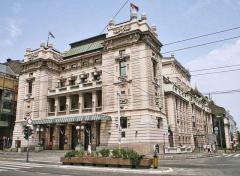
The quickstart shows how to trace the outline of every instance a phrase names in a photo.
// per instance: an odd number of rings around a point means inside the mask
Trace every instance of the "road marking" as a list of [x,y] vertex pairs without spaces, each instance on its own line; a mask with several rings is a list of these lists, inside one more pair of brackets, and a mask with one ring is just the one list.
[[240,155],[240,154],[237,154],[232,157],[239,157]]
[[234,154],[230,154],[226,156],[224,157],[230,157]]
[[8,170],[3,169],[0,169],[0,172],[4,172]]
[[38,167],[42,167],[47,165],[42,164],[28,163],[13,162],[1,162],[0,160],[0,165],[5,164],[16,165],[21,166],[25,166]]
[[14,170],[20,169],[18,168],[8,167],[4,167],[0,166],[0,170],[1,169]]

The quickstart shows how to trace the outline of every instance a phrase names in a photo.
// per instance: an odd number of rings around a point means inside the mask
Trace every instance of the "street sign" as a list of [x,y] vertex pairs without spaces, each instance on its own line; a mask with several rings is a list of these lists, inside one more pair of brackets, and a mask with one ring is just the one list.
[[32,119],[30,118],[27,119],[27,124],[30,125],[32,125]]

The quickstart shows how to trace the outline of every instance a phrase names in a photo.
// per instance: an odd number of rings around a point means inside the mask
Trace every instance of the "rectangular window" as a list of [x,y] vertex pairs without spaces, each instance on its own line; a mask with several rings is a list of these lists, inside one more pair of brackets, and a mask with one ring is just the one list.
[[121,117],[120,120],[120,124],[122,129],[127,128],[127,117]]
[[121,131],[121,137],[124,138],[126,137],[126,134],[124,130],[122,133]]
[[62,87],[65,87],[65,81],[64,80],[60,80],[60,85],[58,86]]
[[59,97],[59,111],[66,111],[66,98],[64,95],[63,97]]
[[153,65],[153,77],[156,78],[157,76],[157,64],[154,60],[152,61]]
[[127,75],[126,70],[126,61],[120,61],[119,63],[120,73],[120,77],[125,76]]
[[162,118],[158,118],[157,121],[157,128],[162,128],[163,126],[163,119]]
[[28,93],[31,94],[32,92],[32,81],[29,81],[28,84]]
[[49,98],[49,112],[54,112],[55,110],[55,99],[51,98],[50,100]]
[[78,108],[79,97],[76,93],[76,95],[72,95],[71,98],[71,110],[79,109]]

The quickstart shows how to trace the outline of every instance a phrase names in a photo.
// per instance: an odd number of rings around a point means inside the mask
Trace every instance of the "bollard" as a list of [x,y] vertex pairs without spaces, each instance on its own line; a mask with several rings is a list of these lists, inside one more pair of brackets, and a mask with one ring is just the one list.
[[158,157],[156,153],[154,153],[153,160],[153,165],[154,169],[157,169],[158,167]]

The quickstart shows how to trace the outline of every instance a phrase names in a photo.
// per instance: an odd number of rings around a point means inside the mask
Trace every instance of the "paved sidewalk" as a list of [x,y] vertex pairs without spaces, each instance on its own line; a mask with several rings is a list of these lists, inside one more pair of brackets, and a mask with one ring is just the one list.
[[191,159],[205,158],[209,157],[213,157],[218,155],[218,153],[187,153],[185,154],[171,154],[159,155],[159,160],[176,160]]

